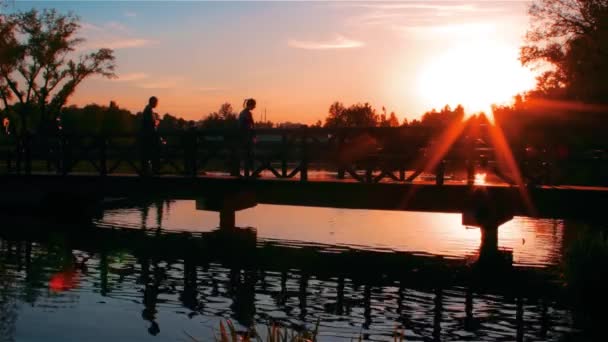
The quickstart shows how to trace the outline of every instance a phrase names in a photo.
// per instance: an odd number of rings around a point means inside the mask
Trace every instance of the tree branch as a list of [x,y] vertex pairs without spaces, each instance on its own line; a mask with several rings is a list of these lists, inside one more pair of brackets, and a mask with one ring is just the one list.
[[7,84],[9,87],[13,92],[20,102],[21,103],[23,104],[24,103],[22,94],[21,93],[18,89],[17,86],[17,84],[13,81],[6,75],[4,75],[4,78],[7,83]]

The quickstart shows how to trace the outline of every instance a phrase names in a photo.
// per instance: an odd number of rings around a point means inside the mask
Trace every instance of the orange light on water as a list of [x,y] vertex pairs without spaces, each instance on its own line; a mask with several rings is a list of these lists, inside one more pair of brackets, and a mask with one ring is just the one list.
[[488,183],[486,183],[487,174],[485,173],[476,173],[475,176],[474,180],[474,184],[480,185],[484,185]]
[[76,287],[79,279],[78,275],[75,271],[71,270],[64,270],[66,271],[59,272],[52,275],[49,281],[49,289],[54,292],[61,292],[70,290]]

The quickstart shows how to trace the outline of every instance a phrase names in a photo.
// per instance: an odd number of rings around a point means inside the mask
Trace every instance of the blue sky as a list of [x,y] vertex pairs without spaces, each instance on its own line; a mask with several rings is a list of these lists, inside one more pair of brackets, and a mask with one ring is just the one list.
[[8,10],[26,10],[32,8],[54,8],[61,12],[72,11],[80,16],[83,25],[81,33],[87,40],[81,51],[102,47],[114,48],[117,59],[118,80],[95,79],[86,80],[71,100],[75,104],[95,103],[105,104],[112,100],[132,110],[141,110],[150,94],[160,97],[159,112],[168,112],[191,119],[198,119],[228,100],[238,109],[244,97],[258,98],[258,115],[266,108],[269,119],[310,123],[324,117],[330,104],[337,100],[347,103],[369,102],[376,107],[396,111],[400,117],[415,118],[430,108],[462,102],[472,110],[485,109],[490,102],[503,102],[516,92],[531,86],[532,73],[518,66],[517,53],[527,26],[527,1],[427,1],[397,2],[276,2],[78,1],[18,1]]

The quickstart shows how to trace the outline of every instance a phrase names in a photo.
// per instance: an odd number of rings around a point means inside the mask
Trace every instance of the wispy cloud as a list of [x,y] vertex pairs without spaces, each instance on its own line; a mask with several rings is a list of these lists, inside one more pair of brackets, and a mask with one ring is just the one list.
[[105,29],[107,29],[124,32],[128,32],[129,30],[127,26],[121,23],[114,21],[110,21],[112,22],[109,22],[104,25]]
[[127,74],[122,74],[118,75],[118,78],[114,79],[114,81],[119,82],[128,82],[142,80],[148,78],[148,75],[145,73],[125,73]]
[[125,17],[129,17],[132,18],[137,16],[137,12],[127,11],[123,13]]
[[137,86],[144,89],[173,89],[178,87],[183,82],[183,78],[167,78],[163,79],[152,80],[148,82],[139,83]]
[[130,29],[125,25],[119,22],[111,21],[101,25],[97,25],[89,23],[84,23],[81,25],[82,29],[82,33],[86,41],[79,49],[86,50],[104,48],[116,49],[135,48],[139,48],[157,44],[160,43],[156,40],[133,36]]
[[490,2],[476,1],[470,1],[462,3],[438,2],[429,0],[425,2],[353,3],[339,3],[337,7],[354,9],[359,12],[349,19],[350,24],[354,26],[378,26],[387,28],[391,28],[396,25],[403,26],[415,26],[424,25],[428,23],[439,24],[446,21],[456,21],[465,22],[478,19],[482,17],[491,18],[501,15],[509,8],[505,5],[496,5]]
[[117,40],[105,43],[105,47],[111,48],[112,49],[135,48],[148,46],[158,44],[158,41],[146,39],[135,38],[133,39],[127,39]]
[[350,4],[351,7],[356,7],[374,9],[388,10],[405,9],[421,9],[441,11],[458,11],[471,12],[483,10],[475,4],[442,4],[429,2],[423,3],[413,3],[407,2],[405,3],[373,3],[359,4],[361,3]]
[[346,38],[342,36],[338,36],[336,39],[329,41],[312,41],[290,40],[288,41],[288,45],[293,48],[303,49],[310,50],[321,50],[340,49],[344,49],[359,48],[365,45],[363,42]]
[[462,24],[431,25],[393,26],[396,30],[400,30],[409,33],[424,35],[426,37],[436,35],[445,37],[448,36],[477,36],[492,33],[496,31],[496,26],[491,23],[466,23]]

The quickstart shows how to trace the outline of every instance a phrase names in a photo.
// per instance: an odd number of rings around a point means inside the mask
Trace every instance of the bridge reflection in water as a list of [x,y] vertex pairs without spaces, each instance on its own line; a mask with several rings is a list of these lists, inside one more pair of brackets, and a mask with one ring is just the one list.
[[[236,210],[254,205],[245,197],[236,202],[198,201],[199,209],[219,211],[221,228],[205,232],[166,231],[162,229],[162,203],[140,203],[142,226],[116,226],[98,221],[87,227],[63,225],[38,229],[36,225],[12,224],[15,229],[0,230],[0,259],[5,269],[14,270],[13,277],[23,284],[23,301],[37,305],[46,305],[61,315],[61,307],[80,300],[70,295],[86,292],[98,292],[97,303],[107,298],[123,301],[125,306],[138,305],[149,334],[156,335],[165,330],[164,322],[179,334],[183,327],[174,328],[174,319],[162,319],[171,313],[193,319],[202,316],[201,322],[218,317],[231,318],[240,323],[242,330],[256,323],[278,321],[298,329],[313,326],[320,319],[322,337],[347,338],[360,336],[376,340],[389,339],[396,327],[404,327],[407,340],[523,340],[528,338],[558,340],[563,332],[570,330],[569,313],[558,304],[562,289],[548,270],[511,265],[511,253],[498,250],[496,244],[481,240],[479,259],[475,262],[420,253],[396,252],[392,253],[312,243],[308,244],[258,238],[255,228],[237,228],[233,216],[225,208]],[[151,229],[147,213],[153,208],[157,208],[157,224]],[[104,310],[103,304],[91,304],[98,310]],[[52,295],[45,292],[48,285]],[[0,280],[8,278],[0,273]]]

